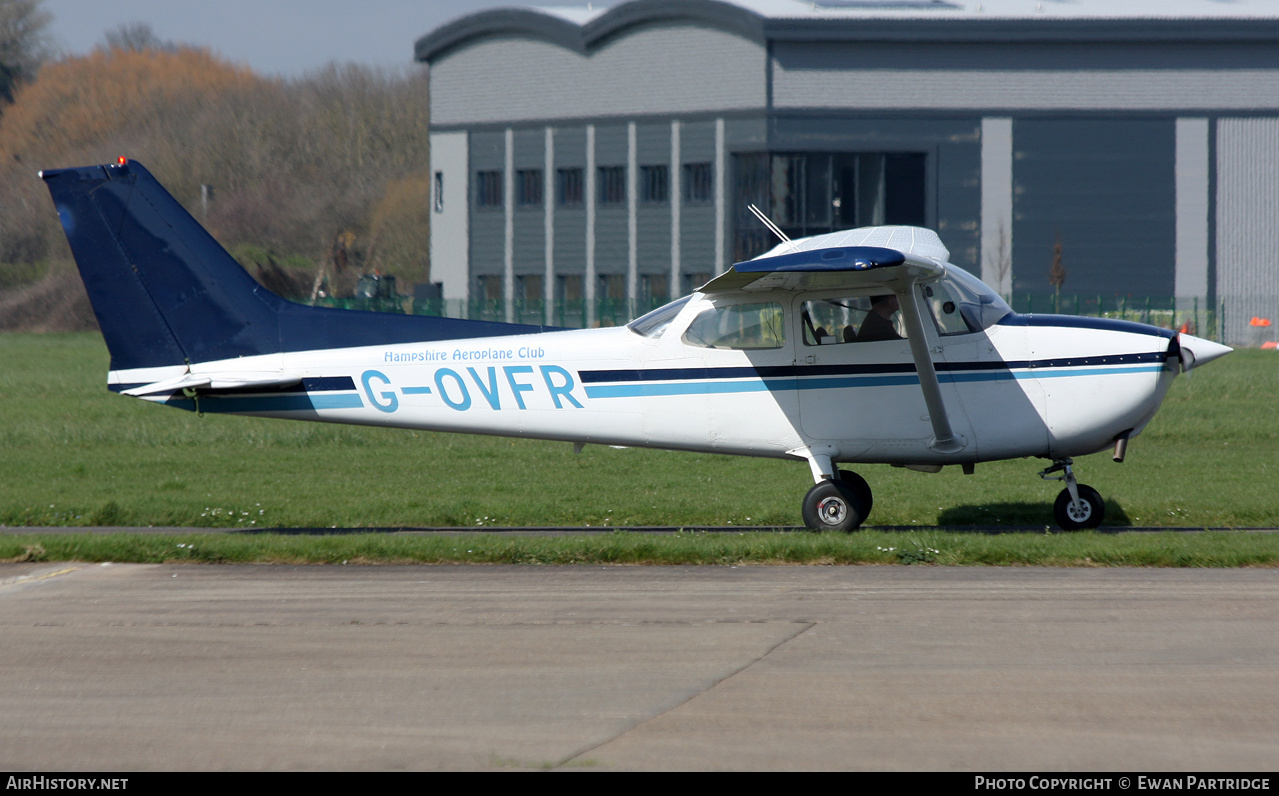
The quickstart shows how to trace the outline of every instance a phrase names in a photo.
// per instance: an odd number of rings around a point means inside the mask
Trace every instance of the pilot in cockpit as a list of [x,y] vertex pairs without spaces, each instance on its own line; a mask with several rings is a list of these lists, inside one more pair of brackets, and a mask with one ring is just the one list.
[[860,342],[868,341],[901,339],[891,318],[900,308],[897,294],[885,294],[871,297],[871,311],[867,313],[857,333],[856,339]]

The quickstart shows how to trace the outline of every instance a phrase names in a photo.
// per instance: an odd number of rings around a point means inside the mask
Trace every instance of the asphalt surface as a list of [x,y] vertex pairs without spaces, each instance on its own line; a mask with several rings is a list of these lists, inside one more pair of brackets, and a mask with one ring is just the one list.
[[1279,569],[1194,570],[887,567],[510,567],[504,566],[316,567],[0,563],[0,770],[451,770],[570,768],[604,770],[1274,771],[1279,748]]

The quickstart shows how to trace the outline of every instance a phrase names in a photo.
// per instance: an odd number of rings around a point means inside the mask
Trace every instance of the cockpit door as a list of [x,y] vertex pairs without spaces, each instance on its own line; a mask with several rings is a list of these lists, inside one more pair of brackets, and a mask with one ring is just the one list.
[[800,327],[796,332],[796,368],[802,430],[813,440],[836,444],[843,458],[853,459],[873,451],[899,450],[907,461],[932,435],[932,428],[915,369],[911,351],[895,300],[863,295],[799,295],[794,301],[794,316]]

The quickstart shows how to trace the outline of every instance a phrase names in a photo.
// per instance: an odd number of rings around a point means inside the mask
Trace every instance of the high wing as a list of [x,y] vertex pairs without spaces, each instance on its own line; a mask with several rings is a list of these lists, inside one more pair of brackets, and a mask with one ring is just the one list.
[[802,290],[846,287],[853,288],[885,287],[892,292],[906,290],[917,281],[943,275],[950,254],[933,231],[915,227],[883,226],[836,232],[785,242],[755,259],[737,264],[702,287],[700,292],[712,294],[738,290],[759,291],[774,289]]
[[[919,283],[945,275],[949,253],[934,232],[920,228],[887,226],[843,231],[786,242],[757,258],[737,264],[702,287],[701,292],[711,295],[741,291],[839,289],[878,289],[898,295],[909,343],[934,435],[929,447],[940,453],[955,453],[966,447],[966,441],[955,435],[943,400],[935,368],[924,331],[925,307],[916,287]],[[804,451],[816,475],[833,475],[833,465],[818,452]]]

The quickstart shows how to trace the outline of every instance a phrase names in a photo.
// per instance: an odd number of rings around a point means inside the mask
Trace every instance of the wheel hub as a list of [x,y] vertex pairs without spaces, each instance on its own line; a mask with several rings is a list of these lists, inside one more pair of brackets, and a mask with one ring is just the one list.
[[1092,513],[1092,505],[1086,500],[1081,499],[1077,503],[1073,501],[1067,504],[1066,512],[1073,521],[1081,523],[1086,522],[1090,517]]
[[826,497],[818,503],[818,514],[822,521],[830,525],[837,525],[842,522],[847,515],[848,508],[845,502],[841,499],[837,497]]

